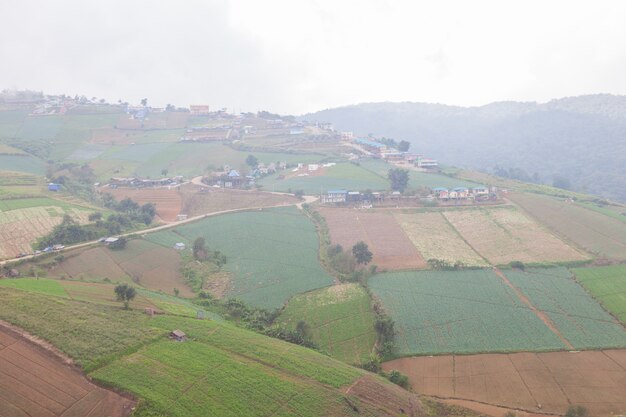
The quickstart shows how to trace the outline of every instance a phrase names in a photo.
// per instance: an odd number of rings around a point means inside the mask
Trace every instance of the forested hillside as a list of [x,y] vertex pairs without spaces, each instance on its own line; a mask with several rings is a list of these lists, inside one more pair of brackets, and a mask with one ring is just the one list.
[[303,119],[332,122],[337,129],[350,130],[362,135],[371,134],[409,140],[412,144],[412,150],[438,159],[447,164],[478,169],[528,181],[540,182],[592,193],[616,200],[626,201],[626,96],[602,95],[590,95],[555,100],[542,104],[536,103],[500,102],[478,107],[463,107],[418,103],[371,103],[326,110],[303,116]]

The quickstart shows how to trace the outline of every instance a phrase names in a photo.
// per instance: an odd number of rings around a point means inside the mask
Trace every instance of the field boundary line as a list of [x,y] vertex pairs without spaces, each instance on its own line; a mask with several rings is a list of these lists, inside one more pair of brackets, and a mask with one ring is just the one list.
[[555,335],[559,337],[564,344],[571,350],[575,349],[573,345],[562,335],[556,326],[552,321],[545,313],[534,306],[528,297],[524,295],[522,291],[512,284],[502,271],[495,267],[494,266],[493,270],[498,277],[500,277],[503,282],[513,290],[518,297],[520,301],[528,306],[535,314]]
[[485,261],[486,265],[488,266],[492,265],[490,261],[484,256],[473,246],[469,243],[459,231],[451,222],[444,213],[446,212],[442,210],[442,211],[439,212],[442,217],[444,220],[449,226],[459,237],[470,249],[484,261]]
[[[515,370],[515,371],[522,382],[527,391],[529,395],[535,403],[539,405],[538,401],[537,400],[528,386],[522,375],[511,358],[511,355],[506,355],[509,361]],[[538,355],[533,355],[536,356]]]

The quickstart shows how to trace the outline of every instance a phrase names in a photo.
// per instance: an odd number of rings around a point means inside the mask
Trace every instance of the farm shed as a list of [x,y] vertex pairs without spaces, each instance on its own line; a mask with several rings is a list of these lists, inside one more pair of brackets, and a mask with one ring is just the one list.
[[186,246],[184,243],[180,242],[176,243],[175,242],[174,248],[177,250],[183,250],[187,247]]
[[186,334],[182,331],[178,329],[176,329],[170,333],[170,338],[176,341],[182,342],[187,340]]
[[49,183],[48,185],[48,189],[49,191],[53,191],[55,192],[60,190],[60,184],[53,183]]
[[436,187],[432,189],[432,190],[435,196],[440,199],[448,199],[449,197],[449,191],[447,188],[443,187]]

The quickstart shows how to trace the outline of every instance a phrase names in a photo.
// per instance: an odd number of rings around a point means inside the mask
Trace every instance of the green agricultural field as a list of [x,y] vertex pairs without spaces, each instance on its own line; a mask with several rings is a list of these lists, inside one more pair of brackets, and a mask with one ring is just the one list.
[[575,280],[571,273],[565,268],[532,268],[525,271],[511,270],[504,271],[507,278],[528,297],[534,306],[547,314],[554,323],[561,334],[577,349],[618,348],[626,347],[626,332],[621,324],[607,313]]
[[16,137],[29,140],[54,140],[63,127],[63,117],[58,115],[52,115],[50,116],[29,116],[24,118],[20,128],[16,134]]
[[164,330],[151,326],[147,315],[142,312],[115,307],[47,296],[41,294],[2,287],[0,291],[0,318],[20,327],[48,341],[77,361],[78,364],[88,371],[109,360],[112,356],[140,346],[156,337],[166,334]]
[[18,199],[0,200],[0,212],[36,207],[59,207],[65,210],[76,209],[81,209],[91,211],[93,210],[91,209],[74,205],[63,201],[43,197],[41,198],[28,198]]
[[332,189],[363,190],[369,189],[374,190],[387,190],[390,186],[389,182],[386,178],[378,175],[373,172],[351,163],[338,163],[337,165],[327,168],[324,175],[303,176],[303,177],[294,176],[284,179],[279,178],[282,175],[287,175],[291,173],[290,171],[282,172],[260,179],[259,184],[267,191],[278,191],[285,192],[290,191],[302,190],[307,194],[318,194]]
[[184,225],[163,233],[159,232],[147,235],[146,239],[170,248],[177,242],[184,242],[190,246],[197,237],[205,238],[207,247],[211,250],[219,250],[227,256],[228,261],[224,268],[232,274],[232,282],[226,296],[230,298],[238,298],[252,305],[267,308],[279,308],[293,295],[332,284],[332,279],[323,270],[318,261],[319,242],[314,226],[304,214],[296,208],[289,207],[278,209],[237,213],[207,218],[201,221]]
[[618,318],[624,323],[626,323],[626,265],[611,265],[611,266],[580,268],[571,269],[578,281],[611,313]]
[[4,138],[9,139],[15,138],[17,133],[21,126],[23,121],[27,114],[27,111],[21,110],[14,110],[10,111],[0,111],[0,138]]
[[16,279],[0,279],[0,286],[4,287],[17,289],[32,292],[63,297],[68,297],[68,295],[58,281],[47,279],[25,278],[20,278]]
[[32,156],[26,155],[0,155],[0,166],[2,170],[7,171],[26,173],[43,176],[45,174],[46,166],[45,162]]
[[491,269],[456,271],[425,271],[385,273],[370,278],[369,285],[372,291],[381,301],[385,309],[395,322],[398,333],[396,342],[398,355],[530,351],[565,349],[565,345],[516,295]]
[[376,340],[376,333],[374,329],[375,316],[372,310],[369,296],[365,290],[357,284],[342,284],[294,296],[289,302],[277,320],[278,324],[294,330],[299,321],[304,321],[310,326],[312,341],[333,357],[347,363],[360,363],[368,359]]

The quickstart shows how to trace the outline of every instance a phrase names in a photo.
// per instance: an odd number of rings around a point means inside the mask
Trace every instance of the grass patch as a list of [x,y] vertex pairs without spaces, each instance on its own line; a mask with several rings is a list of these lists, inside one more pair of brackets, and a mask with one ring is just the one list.
[[63,297],[68,297],[68,295],[64,288],[60,285],[58,281],[47,279],[25,278],[21,278],[17,279],[0,279],[0,286],[32,292]]
[[571,269],[577,279],[604,307],[608,311],[618,318],[624,323],[626,323],[626,265],[613,265],[609,266],[582,268],[575,268]]
[[305,321],[311,328],[311,340],[323,350],[329,353],[333,357],[347,363],[360,363],[368,359],[376,340],[376,334],[374,328],[375,316],[371,308],[370,299],[366,291],[357,284],[342,284],[298,295],[292,298],[277,320],[278,324],[294,330],[299,321]]

